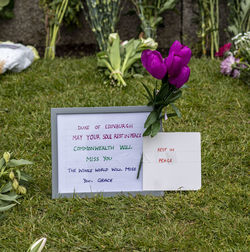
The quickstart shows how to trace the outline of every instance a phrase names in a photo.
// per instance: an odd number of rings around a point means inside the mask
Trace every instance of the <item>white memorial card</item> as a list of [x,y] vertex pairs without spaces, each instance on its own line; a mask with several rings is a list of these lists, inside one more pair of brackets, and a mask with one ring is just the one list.
[[144,112],[140,113],[114,113],[92,114],[61,114],[57,115],[58,170],[58,194],[73,193],[117,192],[142,191],[142,176],[137,180],[137,174],[142,152],[142,140],[144,129],[144,124],[149,112]]
[[186,190],[197,190],[201,188],[201,142],[200,133],[196,132],[182,132],[166,133],[161,132],[154,137],[143,137],[143,190]]

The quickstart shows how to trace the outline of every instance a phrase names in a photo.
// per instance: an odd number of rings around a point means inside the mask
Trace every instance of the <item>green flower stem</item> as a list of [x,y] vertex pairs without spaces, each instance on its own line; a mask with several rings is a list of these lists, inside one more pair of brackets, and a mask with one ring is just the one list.
[[211,59],[214,59],[214,45],[215,41],[214,30],[214,5],[212,0],[210,0],[210,9],[209,22],[211,30],[210,36],[211,40],[210,42],[211,44]]
[[54,59],[55,57],[55,49],[58,36],[59,29],[66,11],[68,5],[68,1],[70,0],[62,0],[64,1],[60,4],[62,5],[57,6],[55,14],[56,18],[58,18],[58,22],[54,22],[49,28],[49,35],[47,35],[46,42],[45,58],[48,59]]
[[215,45],[216,52],[219,51],[219,0],[216,0],[216,28],[215,26],[216,30],[216,47]]
[[201,35],[202,43],[201,41],[202,47],[202,53],[205,57],[206,53],[205,38],[205,25],[204,10],[202,3],[200,6],[201,14]]
[[143,154],[142,152],[141,157],[138,169],[137,175],[137,179],[139,179],[139,177],[142,165],[143,161]]

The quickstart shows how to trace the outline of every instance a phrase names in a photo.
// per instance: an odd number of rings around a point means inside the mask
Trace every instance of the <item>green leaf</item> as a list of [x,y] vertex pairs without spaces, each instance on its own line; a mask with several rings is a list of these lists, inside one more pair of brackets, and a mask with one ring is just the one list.
[[25,181],[27,182],[31,180],[33,178],[31,176],[22,172],[21,173],[20,180]]
[[124,56],[129,58],[130,56],[134,51],[134,39],[133,39],[129,40],[129,41],[125,46],[126,52],[126,56]]
[[157,17],[159,18],[154,19],[152,23],[152,26],[156,26],[162,21],[162,17]]
[[0,170],[2,168],[5,163],[4,158],[1,158],[0,161]]
[[173,117],[177,116],[176,115],[176,113],[171,113],[167,114],[167,116],[168,118]]
[[8,182],[8,183],[4,185],[0,191],[0,193],[4,193],[8,192],[12,190],[12,186],[11,182]]
[[120,70],[121,59],[120,56],[120,40],[118,35],[117,38],[114,40],[112,45],[110,49],[110,56],[109,54],[110,61],[112,66],[115,71]]
[[97,58],[98,59],[107,58],[108,56],[106,51],[103,51],[99,52],[96,54]]
[[175,101],[179,98],[181,97],[182,93],[182,91],[180,90],[176,91],[178,92],[173,92],[168,98],[166,101],[168,102],[166,103],[170,103],[169,104],[174,102]]
[[124,73],[136,62],[141,59],[141,52],[139,53],[137,53],[127,61],[126,65],[124,69]]
[[157,121],[158,117],[158,113],[156,111],[152,111],[149,115],[144,125],[144,128],[147,128],[155,122]]
[[159,91],[156,95],[156,101],[160,102],[164,100],[166,100],[164,99],[170,95],[169,84],[165,84],[163,83]]
[[6,211],[15,206],[17,204],[9,204],[9,205],[1,207],[0,205],[0,212]]
[[142,165],[143,161],[143,155],[142,153],[140,161],[137,175],[137,179],[139,179],[139,177]]
[[111,73],[114,71],[114,70],[110,64],[106,59],[100,59],[99,61],[98,59],[97,65],[100,67],[107,67]]
[[15,167],[24,165],[28,165],[33,164],[33,163],[27,160],[22,159],[18,160],[12,159],[8,162],[7,166],[10,167]]
[[9,195],[4,194],[0,194],[0,200],[7,201],[13,201],[17,203],[18,203],[16,200],[18,196],[18,195],[9,196]]
[[166,0],[162,8],[160,9],[159,14],[163,13],[164,11],[169,10],[174,8],[176,4],[176,0],[168,0],[167,2]]
[[176,114],[180,119],[181,115],[181,114],[178,108],[172,103],[170,103],[171,107],[172,107]]
[[144,97],[148,99],[148,101],[150,101],[150,97],[148,95],[144,94],[143,95]]
[[150,99],[147,99],[152,102],[154,101],[154,99],[150,91],[147,86],[143,83],[142,84],[144,87],[146,91],[147,92]]
[[151,126],[151,137],[154,137],[159,132],[161,127],[160,120],[158,120],[153,124]]
[[128,61],[131,57],[133,53],[135,53],[134,43],[134,39],[131,39],[128,43],[125,48],[126,48],[125,58],[124,59],[121,70],[122,74],[124,74],[126,69],[127,69],[127,63]]
[[0,10],[5,6],[9,4],[10,0],[0,0]]
[[18,180],[20,180],[21,176],[21,173],[19,169],[16,170],[18,176]]
[[151,133],[151,125],[144,131],[143,136],[149,136]]

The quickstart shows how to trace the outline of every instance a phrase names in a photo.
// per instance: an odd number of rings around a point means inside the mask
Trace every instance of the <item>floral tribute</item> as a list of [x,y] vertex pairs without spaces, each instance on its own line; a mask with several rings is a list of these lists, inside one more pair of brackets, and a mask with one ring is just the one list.
[[222,74],[235,78],[241,78],[242,81],[249,85],[250,69],[250,32],[245,32],[247,33],[241,33],[232,38],[232,44],[230,43],[224,45],[224,46],[220,48],[219,52],[217,53],[219,57],[224,57],[223,60],[220,65],[220,70]]
[[[181,116],[180,112],[177,107],[173,104],[177,99],[181,97],[182,93],[181,87],[188,81],[190,74],[190,68],[186,65],[189,63],[191,56],[191,50],[187,46],[183,45],[178,41],[175,41],[171,47],[169,53],[168,57],[162,58],[161,54],[157,51],[145,50],[142,53],[141,60],[144,67],[153,77],[157,79],[162,80],[161,85],[159,91],[157,88],[157,83],[154,89],[152,95],[147,86],[143,84],[145,89],[146,89],[148,101],[149,101],[147,105],[153,107],[153,111],[149,115],[144,125],[145,131],[143,135],[152,137],[156,135],[160,130],[161,126],[161,121],[164,117],[166,121],[167,117],[177,116]],[[163,109],[169,105],[171,105],[175,113],[162,113]]]
[[230,49],[232,44],[230,43],[228,43],[219,48],[219,51],[215,53],[215,56],[218,57],[223,57],[227,51],[228,52]]

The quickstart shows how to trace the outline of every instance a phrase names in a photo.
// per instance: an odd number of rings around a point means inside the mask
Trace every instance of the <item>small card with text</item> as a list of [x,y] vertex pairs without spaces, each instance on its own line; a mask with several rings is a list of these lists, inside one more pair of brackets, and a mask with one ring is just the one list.
[[163,190],[167,191],[176,190],[197,190],[201,188],[201,138],[199,132],[174,132],[168,133],[162,132],[153,137],[148,136],[143,138],[143,190]]

